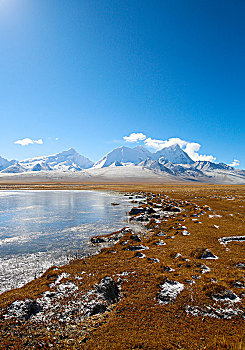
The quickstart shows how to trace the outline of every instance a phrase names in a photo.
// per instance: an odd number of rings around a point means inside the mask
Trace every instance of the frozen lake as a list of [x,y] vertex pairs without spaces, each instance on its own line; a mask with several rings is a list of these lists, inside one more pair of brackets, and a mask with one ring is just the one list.
[[[127,213],[132,206],[124,197],[118,194],[94,191],[0,191],[0,293],[6,290],[19,287],[41,274],[50,266],[64,264],[73,256],[88,253],[87,243],[92,235],[109,233],[128,225]],[[110,205],[113,201],[121,204],[116,206]]]

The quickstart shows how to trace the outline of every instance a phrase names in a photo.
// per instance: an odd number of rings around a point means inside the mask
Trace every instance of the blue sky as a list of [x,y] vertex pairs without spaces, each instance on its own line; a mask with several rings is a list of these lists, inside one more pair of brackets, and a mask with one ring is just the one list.
[[[121,145],[133,146],[137,144],[126,142],[122,137],[141,132],[147,137],[140,144],[147,139],[163,141],[176,138],[201,145],[199,153],[214,156],[218,162],[232,163],[234,159],[240,160],[240,168],[245,168],[245,96],[245,1],[218,0],[150,0],[106,0],[0,0],[0,116],[1,120],[0,155],[9,159],[19,159],[55,153],[71,147],[93,160],[97,160],[110,150]],[[43,141],[23,146],[14,142],[25,138]]]

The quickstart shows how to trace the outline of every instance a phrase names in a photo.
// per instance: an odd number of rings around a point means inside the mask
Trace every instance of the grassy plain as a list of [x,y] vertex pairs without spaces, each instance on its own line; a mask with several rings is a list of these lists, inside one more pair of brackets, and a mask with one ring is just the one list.
[[[245,236],[245,186],[231,186],[200,184],[69,184],[56,184],[23,184],[19,185],[1,184],[0,189],[93,189],[136,193],[147,199],[147,206],[154,208],[161,205],[165,207],[169,205],[181,208],[181,212],[166,219],[152,219],[148,224],[145,232],[137,236],[142,242],[136,242],[132,232],[125,233],[119,241],[109,248],[103,248],[99,254],[78,260],[73,260],[69,264],[58,268],[54,267],[45,272],[43,276],[29,283],[22,288],[3,293],[0,297],[0,319],[1,349],[162,349],[245,349],[245,331],[244,327],[245,313],[245,242],[234,241],[226,244],[220,244],[219,239],[225,236]],[[53,315],[43,321],[39,321],[32,317],[26,320],[14,317],[6,318],[7,311],[15,300],[38,299],[47,291],[56,291],[55,282],[62,273],[64,277],[61,283],[71,283],[76,286],[76,293],[70,294],[57,303]],[[93,289],[105,276],[110,276],[121,286],[120,300],[110,304],[105,311],[88,317],[80,317],[79,311],[74,307],[73,314],[65,314],[66,306],[79,304],[89,290]],[[167,303],[159,303],[162,285],[169,281],[177,281],[185,287],[175,298]],[[217,259],[201,259],[204,249],[210,250]],[[144,258],[128,247],[139,245],[149,248],[141,251]],[[227,300],[224,296],[228,291],[237,297],[236,300]],[[190,235],[183,235],[183,225]],[[61,322],[62,311],[66,320]],[[207,267],[205,272],[203,264]]]

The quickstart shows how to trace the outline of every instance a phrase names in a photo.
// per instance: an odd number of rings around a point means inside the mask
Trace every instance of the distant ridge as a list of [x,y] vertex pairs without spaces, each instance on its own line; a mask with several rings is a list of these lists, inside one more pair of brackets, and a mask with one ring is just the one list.
[[173,163],[174,164],[193,164],[194,162],[185,151],[184,152],[178,144],[174,144],[174,145],[164,148],[158,151],[154,154],[154,159],[164,158],[166,160]]
[[143,147],[142,146],[138,146],[134,148],[124,147],[126,146],[122,146],[115,149],[108,153],[100,160],[94,164],[95,169],[96,168],[101,168],[111,166],[112,164],[119,163],[122,165],[127,165],[132,164],[136,165],[138,164],[145,159],[152,156],[152,153]]
[[82,169],[86,169],[92,167],[94,163],[87,158],[81,155],[75,150],[75,149],[71,148],[67,150],[53,155],[47,156],[42,156],[24,160],[17,162],[15,160],[14,164],[7,164],[2,172],[6,173],[10,173],[12,172],[17,173],[19,168],[19,172],[32,171],[50,171],[54,170],[73,171],[81,171]]
[[101,159],[95,163],[78,153],[75,149],[71,148],[65,151],[52,155],[23,160],[23,161],[8,160],[0,157],[0,174],[2,179],[5,176],[15,176],[37,178],[40,176],[51,178],[62,178],[82,180],[87,181],[123,181],[150,181],[151,179],[158,182],[165,181],[190,181],[220,183],[245,184],[245,170],[236,169],[223,163],[215,163],[208,161],[195,161],[177,144],[164,148],[154,153],[141,146],[137,146],[133,148],[122,146],[114,149],[108,153]]

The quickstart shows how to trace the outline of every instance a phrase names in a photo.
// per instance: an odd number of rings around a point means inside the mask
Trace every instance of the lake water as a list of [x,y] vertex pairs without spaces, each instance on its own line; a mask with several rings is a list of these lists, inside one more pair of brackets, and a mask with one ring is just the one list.
[[[19,287],[36,277],[40,276],[49,266],[67,263],[71,257],[78,256],[88,253],[91,249],[88,245],[89,238],[94,235],[109,233],[128,225],[128,218],[127,213],[133,205],[123,196],[118,194],[94,191],[0,191],[0,293],[6,290]],[[110,205],[113,201],[121,204],[116,206]]]

